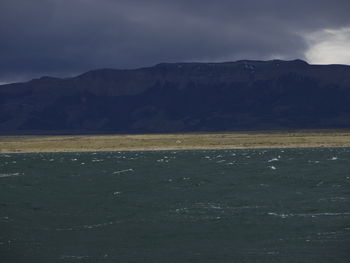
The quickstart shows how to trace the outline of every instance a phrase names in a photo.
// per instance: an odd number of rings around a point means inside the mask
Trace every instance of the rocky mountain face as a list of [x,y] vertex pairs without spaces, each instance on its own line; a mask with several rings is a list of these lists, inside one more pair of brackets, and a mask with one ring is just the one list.
[[73,78],[64,79],[45,77],[27,82],[4,85],[0,86],[0,132],[4,134],[27,133],[84,133],[88,132],[105,133],[133,133],[246,130],[271,129],[350,128],[350,66],[338,65],[310,65],[300,60],[289,61],[274,60],[270,61],[242,61],[223,63],[169,63],[159,64],[153,67],[129,70],[102,69],[88,72]]

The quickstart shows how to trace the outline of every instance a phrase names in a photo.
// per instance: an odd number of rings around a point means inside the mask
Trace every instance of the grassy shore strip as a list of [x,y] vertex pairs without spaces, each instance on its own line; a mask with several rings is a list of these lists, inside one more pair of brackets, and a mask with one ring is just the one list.
[[311,131],[276,131],[270,132],[266,131],[256,132],[205,133],[165,134],[120,135],[94,135],[50,136],[0,136],[0,153],[29,152],[61,152],[94,151],[164,150],[205,149],[231,149],[254,148],[294,148],[317,147],[350,147],[350,130],[318,130]]

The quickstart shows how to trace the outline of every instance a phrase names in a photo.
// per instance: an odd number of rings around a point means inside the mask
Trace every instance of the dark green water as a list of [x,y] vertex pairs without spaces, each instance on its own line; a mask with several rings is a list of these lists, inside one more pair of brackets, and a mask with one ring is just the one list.
[[350,148],[326,149],[225,150],[199,151],[130,152],[26,154],[0,155],[0,263],[21,262],[30,263],[75,262],[258,262],[350,262]]

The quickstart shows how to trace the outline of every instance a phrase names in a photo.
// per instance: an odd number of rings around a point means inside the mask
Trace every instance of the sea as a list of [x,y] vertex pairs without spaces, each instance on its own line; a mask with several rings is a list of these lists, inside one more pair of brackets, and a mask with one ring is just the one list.
[[0,263],[104,262],[165,263],[207,262],[227,263],[320,262],[350,263],[350,148],[310,148],[306,149],[265,149],[219,150],[104,152],[44,153],[0,154]]

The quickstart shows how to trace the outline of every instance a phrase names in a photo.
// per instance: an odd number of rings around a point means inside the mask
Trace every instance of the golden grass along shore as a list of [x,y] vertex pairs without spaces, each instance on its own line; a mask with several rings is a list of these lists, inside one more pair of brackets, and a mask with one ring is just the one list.
[[251,148],[281,148],[316,147],[350,147],[350,130],[323,130],[319,131],[277,131],[243,132],[211,133],[158,134],[126,135],[77,135],[55,136],[0,136],[0,153],[27,152],[64,152],[87,151],[117,151],[140,150],[172,150],[195,149],[228,149]]

